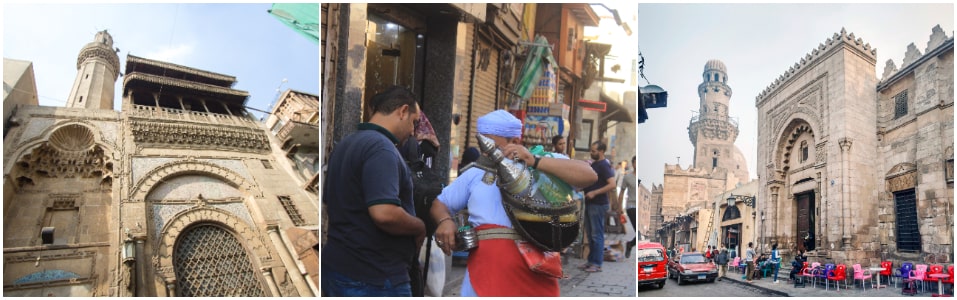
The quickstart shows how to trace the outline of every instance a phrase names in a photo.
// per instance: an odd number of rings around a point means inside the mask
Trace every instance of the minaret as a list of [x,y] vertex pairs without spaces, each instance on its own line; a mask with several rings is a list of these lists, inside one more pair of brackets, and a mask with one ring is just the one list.
[[733,173],[743,182],[749,180],[746,162],[740,150],[733,144],[739,132],[737,122],[729,118],[728,111],[732,90],[727,84],[727,71],[724,63],[718,60],[709,60],[706,64],[702,75],[703,81],[698,88],[700,106],[698,115],[693,117],[688,128],[689,137],[695,148],[694,167],[701,169],[724,168]]
[[73,108],[106,109],[113,110],[115,84],[119,74],[119,58],[113,48],[113,40],[110,34],[105,30],[96,33],[94,41],[87,44],[81,49],[77,59],[77,75],[69,97],[67,101],[67,107]]

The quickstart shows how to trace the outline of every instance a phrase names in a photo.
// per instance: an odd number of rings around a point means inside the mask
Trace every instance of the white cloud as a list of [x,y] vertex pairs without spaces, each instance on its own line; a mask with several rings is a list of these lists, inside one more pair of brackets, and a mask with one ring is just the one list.
[[156,51],[147,53],[143,57],[150,59],[176,63],[179,64],[185,64],[186,58],[190,56],[194,50],[194,46],[191,44],[178,44],[180,45],[168,46],[163,47]]

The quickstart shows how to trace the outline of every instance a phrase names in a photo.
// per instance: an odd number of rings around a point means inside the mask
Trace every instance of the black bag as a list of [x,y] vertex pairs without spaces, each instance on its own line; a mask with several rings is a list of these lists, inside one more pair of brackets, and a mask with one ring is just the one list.
[[409,266],[409,272],[411,292],[413,297],[424,297],[425,283],[423,277],[422,270],[419,266],[418,259],[413,258]]

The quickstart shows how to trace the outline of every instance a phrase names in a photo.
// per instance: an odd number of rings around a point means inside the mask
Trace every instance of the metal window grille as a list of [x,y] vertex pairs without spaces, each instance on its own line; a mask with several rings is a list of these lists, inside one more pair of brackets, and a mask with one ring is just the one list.
[[907,100],[907,92],[906,90],[899,93],[893,97],[895,102],[895,112],[894,119],[896,119],[906,115],[908,111]]
[[919,230],[918,220],[916,206],[916,197],[915,188],[894,193],[895,203],[896,224],[897,234],[897,248],[901,251],[921,251],[921,236]]
[[258,297],[265,296],[262,287],[253,270],[252,265],[244,249],[235,236],[220,227],[209,225],[201,225],[189,229],[177,240],[174,251],[174,269],[177,280],[177,296],[192,297],[251,296]]
[[288,196],[278,196],[280,202],[292,221],[295,226],[301,226],[305,224],[305,222],[300,214],[294,204]]
[[273,169],[272,165],[271,164],[268,160],[261,160],[262,164],[265,169]]

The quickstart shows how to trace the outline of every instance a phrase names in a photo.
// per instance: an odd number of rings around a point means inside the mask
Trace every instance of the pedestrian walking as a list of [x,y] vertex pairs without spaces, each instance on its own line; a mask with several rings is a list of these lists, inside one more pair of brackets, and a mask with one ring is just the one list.
[[[524,249],[536,252],[527,257],[538,256],[543,265],[531,265],[525,261],[526,256],[520,253],[516,241],[525,241],[525,237],[513,225],[511,217],[502,202],[503,191],[497,186],[498,177],[496,162],[483,155],[472,166],[467,168],[433,201],[431,215],[438,225],[435,235],[437,243],[447,256],[457,247],[456,238],[457,227],[451,216],[464,209],[469,211],[468,224],[461,224],[475,229],[478,246],[470,251],[460,296],[559,296],[560,290],[557,277],[550,273],[540,273],[542,269],[557,270],[560,278],[561,268],[560,256],[554,252],[543,252],[533,247]],[[555,154],[551,157],[535,156],[521,144],[522,122],[504,110],[497,110],[477,119],[477,132],[491,139],[506,157],[520,159],[539,171],[556,177],[575,187],[585,187],[598,177],[585,162],[568,159],[563,155]]]
[[727,267],[729,260],[729,254],[726,248],[722,245],[721,249],[718,253],[715,259],[715,263],[718,267],[719,273],[719,280],[720,282],[724,276],[725,278],[727,271]]
[[332,152],[322,195],[329,213],[328,241],[321,251],[322,296],[412,296],[410,268],[419,268],[413,263],[426,232],[423,221],[415,217],[412,174],[396,147],[412,136],[419,117],[419,107],[413,94],[404,88],[395,86],[372,97],[370,102],[372,115],[368,123],[359,124],[358,131],[344,138]]
[[[621,185],[622,187],[619,193],[618,199],[625,199],[624,195],[627,195],[627,200],[625,201],[626,213],[631,223],[634,230],[636,230],[636,226],[637,222],[636,218],[637,196],[637,191],[636,184],[637,186],[636,167],[636,156],[633,156],[632,161],[632,170],[624,175]],[[627,243],[625,257],[629,259],[631,251],[636,244],[637,236]]]
[[779,282],[778,279],[778,272],[780,267],[781,257],[778,248],[778,244],[776,243],[772,245],[771,257],[771,261],[773,268],[773,283],[777,284]]
[[748,242],[748,248],[746,252],[745,260],[747,265],[746,269],[747,275],[747,282],[751,284],[754,276],[754,269],[756,261],[756,254],[753,248],[753,242]]
[[589,249],[588,262],[578,267],[587,272],[600,272],[603,261],[604,245],[604,233],[606,214],[610,207],[609,205],[608,192],[614,190],[616,186],[614,170],[605,156],[606,146],[602,141],[595,141],[590,148],[590,156],[594,161],[591,165],[594,172],[598,175],[598,180],[584,189],[586,202],[586,214],[587,216]]

